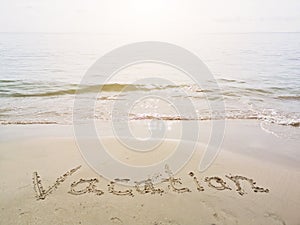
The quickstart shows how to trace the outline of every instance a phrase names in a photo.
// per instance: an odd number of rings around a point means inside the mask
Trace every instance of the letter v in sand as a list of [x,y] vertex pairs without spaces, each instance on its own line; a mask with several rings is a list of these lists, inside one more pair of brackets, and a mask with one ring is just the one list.
[[36,196],[37,200],[43,200],[50,194],[51,194],[54,189],[57,189],[58,186],[66,180],[66,178],[70,176],[74,173],[81,168],[81,165],[77,167],[68,171],[64,174],[58,178],[57,178],[55,183],[46,190],[43,188],[40,177],[37,172],[34,172],[33,175],[33,182],[35,193],[36,191]]

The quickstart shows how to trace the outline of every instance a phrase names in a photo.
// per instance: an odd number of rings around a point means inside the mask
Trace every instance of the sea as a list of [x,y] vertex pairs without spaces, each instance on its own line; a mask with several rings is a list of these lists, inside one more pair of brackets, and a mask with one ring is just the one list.
[[[263,122],[265,125],[272,124],[293,129],[299,134],[300,118],[300,33],[225,33],[173,35],[169,37],[157,37],[152,39],[138,38],[133,35],[90,33],[0,33],[0,125],[49,124],[73,124],[74,99],[79,93],[89,93],[98,95],[95,101],[93,119],[101,121],[108,121],[118,117],[123,119],[125,111],[119,110],[112,114],[115,103],[120,103],[130,96],[142,96],[139,100],[127,106],[126,116],[130,120],[145,120],[154,119],[178,121],[183,120],[255,120]],[[82,79],[93,64],[101,57],[116,48],[139,41],[162,41],[179,46],[193,53],[209,68],[222,95],[212,96],[216,92],[215,87],[208,83],[196,84],[183,72],[168,65],[151,62],[146,62],[132,65],[120,70],[103,83],[92,83],[87,86],[80,85]],[[212,114],[211,107],[214,101],[224,101],[225,112]],[[180,104],[184,108],[185,102],[193,102],[195,111],[185,110],[178,111],[173,103]],[[161,78],[170,81],[173,85],[153,82],[138,82],[146,78]],[[82,109],[82,117],[86,116],[84,111],[90,109]],[[213,97],[208,98],[208,93]]]

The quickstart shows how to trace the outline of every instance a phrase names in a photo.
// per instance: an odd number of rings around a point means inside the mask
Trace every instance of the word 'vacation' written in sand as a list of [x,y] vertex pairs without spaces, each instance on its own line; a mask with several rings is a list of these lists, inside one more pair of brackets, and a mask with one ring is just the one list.
[[[201,192],[205,190],[200,181],[196,176],[194,172],[189,172],[188,176],[192,179],[194,184],[193,187],[185,187],[180,178],[176,178],[166,164],[165,168],[165,172],[168,176],[161,181],[161,183],[166,183],[166,189],[156,187],[152,178],[135,182],[135,187],[121,190],[117,190],[115,186],[116,183],[128,182],[130,179],[122,179],[118,178],[114,181],[110,181],[106,191],[114,195],[123,196],[133,196],[136,194],[157,194],[162,195],[168,192],[184,193],[188,192],[192,192],[193,189],[199,192]],[[58,178],[56,180],[54,184],[46,189],[45,190],[42,184],[41,178],[37,172],[33,172],[33,184],[37,200],[43,200],[62,184],[67,178],[71,176],[81,168],[81,165],[68,171]],[[68,193],[74,195],[81,195],[89,193],[92,193],[98,196],[105,194],[105,190],[100,190],[96,184],[100,182],[98,178],[84,179],[82,178],[71,183]],[[238,194],[242,195],[246,194],[245,190],[242,187],[241,183],[244,182],[249,184],[251,189],[255,192],[260,192],[269,193],[268,189],[263,188],[256,186],[256,182],[252,179],[238,175],[224,175],[228,180],[232,182]],[[219,191],[232,190],[232,189],[222,178],[215,176],[205,177],[204,180],[208,187]]]

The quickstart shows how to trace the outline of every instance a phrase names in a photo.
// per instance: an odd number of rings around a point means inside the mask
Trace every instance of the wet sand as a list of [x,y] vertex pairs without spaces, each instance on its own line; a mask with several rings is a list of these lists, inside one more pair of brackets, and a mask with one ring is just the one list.
[[[299,140],[279,138],[262,130],[259,121],[228,121],[221,152],[211,167],[203,173],[197,170],[208,137],[209,123],[203,123],[200,140],[204,144],[199,144],[193,157],[179,173],[174,174],[167,164],[161,174],[166,177],[162,183],[154,184],[147,174],[144,181],[136,183],[135,187],[130,187],[118,184],[126,181],[126,177],[117,177],[113,180],[107,180],[99,175],[89,167],[82,157],[72,136],[72,127],[52,125],[12,126],[1,126],[0,131],[1,137],[0,150],[0,224],[149,224],[154,225],[177,224],[299,224],[300,187],[299,146]],[[105,138],[106,143],[118,150],[119,146],[110,138]],[[169,137],[176,136],[177,123],[169,124],[173,132]],[[134,155],[126,156],[130,162],[136,162]],[[144,122],[136,122],[135,127],[142,126]],[[111,135],[109,129],[105,129],[107,137]],[[101,128],[106,128],[107,124],[101,124]]]

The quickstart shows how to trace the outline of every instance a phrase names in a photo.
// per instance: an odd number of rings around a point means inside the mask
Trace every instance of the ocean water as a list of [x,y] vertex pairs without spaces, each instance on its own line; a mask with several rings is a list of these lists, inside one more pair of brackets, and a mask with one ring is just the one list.
[[[209,101],[221,101],[220,97],[216,96],[208,99],[206,94],[216,92],[209,83],[205,83],[200,87],[192,82],[186,75],[169,66],[152,63],[145,63],[132,66],[122,70],[104,84],[98,83],[83,87],[79,85],[82,78],[88,69],[99,57],[113,49],[137,41],[144,41],[126,35],[100,34],[76,34],[10,33],[0,33],[0,124],[72,124],[74,98],[78,89],[85,93],[97,93],[102,88],[95,103],[95,112],[93,120],[111,120],[113,106],[117,102],[123,101],[132,94],[144,96],[146,92],[150,97],[153,92],[157,95],[168,96],[167,101],[159,98],[145,98],[129,108],[128,119],[133,120],[155,119],[174,120],[248,119],[258,120],[266,123],[298,128],[300,124],[300,33],[259,33],[237,34],[200,34],[187,37],[183,36],[160,39],[183,47],[196,54],[208,67],[213,74],[221,90],[226,109],[225,113],[219,113],[212,114]],[[172,102],[179,102],[184,105],[186,99],[191,100],[195,106],[196,115],[188,111],[180,114],[172,106]],[[139,83],[140,79],[158,77],[173,81],[173,85],[164,85],[157,83]],[[84,119],[86,109],[82,109],[82,115]]]

